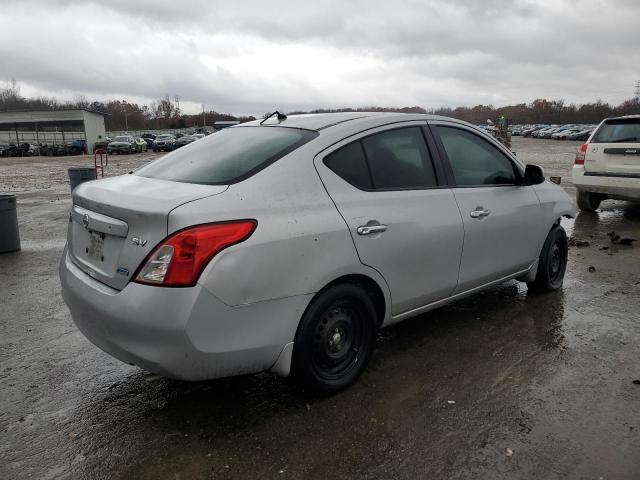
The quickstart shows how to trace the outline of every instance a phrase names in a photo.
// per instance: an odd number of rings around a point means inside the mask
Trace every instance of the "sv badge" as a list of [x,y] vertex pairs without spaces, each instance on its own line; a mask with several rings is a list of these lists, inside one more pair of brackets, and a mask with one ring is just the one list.
[[147,240],[144,240],[138,237],[132,237],[131,242],[134,245],[138,246],[143,247],[147,244]]

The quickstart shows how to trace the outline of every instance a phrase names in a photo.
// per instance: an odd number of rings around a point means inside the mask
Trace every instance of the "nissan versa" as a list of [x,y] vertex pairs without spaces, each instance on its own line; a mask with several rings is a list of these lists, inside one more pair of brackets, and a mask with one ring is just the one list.
[[335,391],[354,382],[370,360],[377,330],[509,279],[518,279],[534,290],[549,291],[561,288],[567,260],[567,239],[559,219],[574,215],[574,203],[559,186],[545,181],[541,167],[522,164],[507,148],[475,127],[455,119],[417,114],[349,113],[273,117],[232,127],[186,146],[128,175],[84,183],[74,189],[67,243],[60,266],[63,296],[79,329],[96,345],[120,360],[162,375],[193,381],[268,370],[297,379],[316,390]]

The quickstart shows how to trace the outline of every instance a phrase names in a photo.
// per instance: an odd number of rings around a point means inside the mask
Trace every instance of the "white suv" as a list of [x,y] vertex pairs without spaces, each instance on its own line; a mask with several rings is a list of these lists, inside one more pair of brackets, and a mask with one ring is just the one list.
[[628,116],[606,119],[602,122],[588,140],[578,148],[573,169],[573,182],[577,190],[577,203],[581,210],[593,212],[599,205],[601,201],[608,198],[640,202],[640,115]]

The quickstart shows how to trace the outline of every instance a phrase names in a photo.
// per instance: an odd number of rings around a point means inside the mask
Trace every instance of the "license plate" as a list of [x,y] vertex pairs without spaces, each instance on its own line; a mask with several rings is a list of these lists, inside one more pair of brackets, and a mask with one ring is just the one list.
[[104,261],[103,250],[105,233],[89,231],[89,239],[90,241],[88,249],[88,255],[92,258],[97,261]]

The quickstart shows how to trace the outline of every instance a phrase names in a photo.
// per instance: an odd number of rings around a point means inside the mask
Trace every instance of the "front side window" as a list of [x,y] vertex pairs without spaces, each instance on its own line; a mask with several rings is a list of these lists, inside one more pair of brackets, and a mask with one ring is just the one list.
[[458,128],[438,126],[436,128],[446,152],[454,177],[457,186],[508,185],[516,184],[517,180],[513,164],[504,154],[489,142],[470,132]]
[[136,174],[145,177],[200,184],[223,185],[238,182],[254,174],[317,136],[317,132],[299,129],[280,127],[232,127],[208,136],[200,141],[191,143],[189,148],[177,150],[138,170]]

